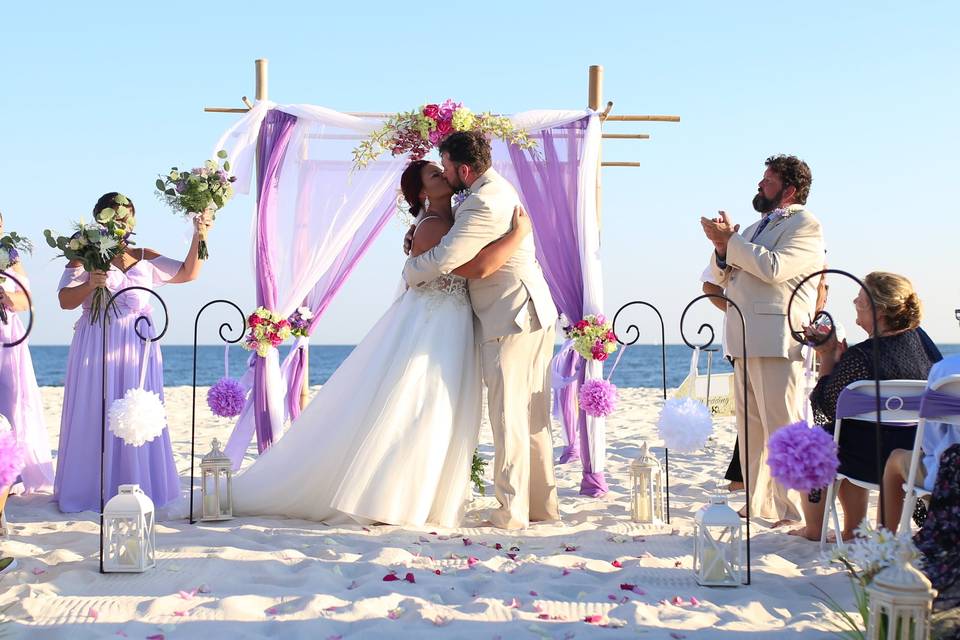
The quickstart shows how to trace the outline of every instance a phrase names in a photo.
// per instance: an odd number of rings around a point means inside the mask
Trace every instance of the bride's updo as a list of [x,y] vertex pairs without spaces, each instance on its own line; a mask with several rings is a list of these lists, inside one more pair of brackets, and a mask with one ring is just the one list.
[[401,190],[403,195],[409,206],[411,215],[416,216],[422,211],[423,204],[419,196],[423,189],[422,169],[431,162],[425,160],[417,160],[410,163],[407,168],[403,171],[400,181]]

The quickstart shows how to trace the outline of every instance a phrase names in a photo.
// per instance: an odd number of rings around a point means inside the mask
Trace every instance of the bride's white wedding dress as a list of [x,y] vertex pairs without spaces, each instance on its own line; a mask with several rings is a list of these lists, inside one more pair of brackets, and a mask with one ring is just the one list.
[[282,438],[234,480],[234,513],[240,515],[277,515],[329,522],[347,520],[417,526],[429,523],[450,527],[459,526],[468,496],[472,455],[477,443],[481,412],[481,385],[478,352],[474,341],[473,320],[465,279],[449,274],[417,289],[409,289],[395,302],[325,384]]

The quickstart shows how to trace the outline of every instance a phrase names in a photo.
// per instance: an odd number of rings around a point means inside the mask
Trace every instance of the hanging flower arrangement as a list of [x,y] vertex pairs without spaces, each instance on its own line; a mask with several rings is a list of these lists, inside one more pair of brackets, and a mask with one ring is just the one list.
[[525,149],[535,148],[536,144],[525,131],[515,128],[508,118],[487,113],[475,114],[461,104],[448,99],[442,103],[424,105],[415,110],[404,112],[388,117],[383,126],[372,133],[353,150],[354,169],[362,168],[379,157],[383,153],[388,151],[394,156],[408,154],[412,160],[419,160],[451,134],[460,131],[477,131]]
[[567,338],[573,341],[573,349],[587,360],[605,361],[617,348],[617,341],[611,325],[602,314],[590,314],[572,325],[563,327]]
[[247,350],[254,351],[261,357],[266,357],[271,350],[276,348],[293,335],[289,320],[282,317],[277,313],[263,307],[259,307],[248,319],[250,331],[245,340],[243,345]]

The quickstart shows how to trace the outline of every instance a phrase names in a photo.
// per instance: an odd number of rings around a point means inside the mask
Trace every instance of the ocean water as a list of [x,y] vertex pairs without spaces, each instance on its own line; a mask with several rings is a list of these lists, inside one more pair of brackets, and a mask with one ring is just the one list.
[[[633,345],[626,349],[611,379],[618,387],[644,387],[657,388],[662,385],[661,347],[657,345]],[[42,386],[62,386],[64,382],[68,346],[38,346],[30,345],[30,349],[38,382]],[[193,346],[161,345],[164,364],[164,380],[166,386],[180,386],[193,384]],[[354,346],[338,345],[310,345],[310,385],[323,384],[350,353]],[[211,385],[224,375],[224,346],[198,346],[196,362],[196,379],[199,386]],[[692,351],[684,345],[666,345],[666,375],[668,388],[677,387],[689,372]],[[232,377],[240,377],[245,370],[250,353],[235,345],[230,347],[229,360],[229,372]],[[732,371],[731,366],[717,353],[713,353],[712,371],[719,373]],[[960,352],[960,345],[938,345],[945,356]],[[701,375],[707,371],[707,354],[701,352],[699,367]],[[607,376],[616,357],[616,353],[604,364]],[[281,360],[286,354],[289,347],[281,347]]]

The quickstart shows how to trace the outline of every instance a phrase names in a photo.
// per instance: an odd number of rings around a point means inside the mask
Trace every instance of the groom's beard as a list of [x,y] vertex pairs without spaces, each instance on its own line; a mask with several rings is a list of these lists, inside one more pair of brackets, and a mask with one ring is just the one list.
[[454,193],[466,190],[467,186],[458,175],[455,175],[451,178],[445,178],[447,183],[451,188]]
[[785,189],[785,187],[780,189],[773,198],[766,198],[760,190],[754,197],[752,203],[753,208],[758,212],[764,214],[769,213],[779,206]]

